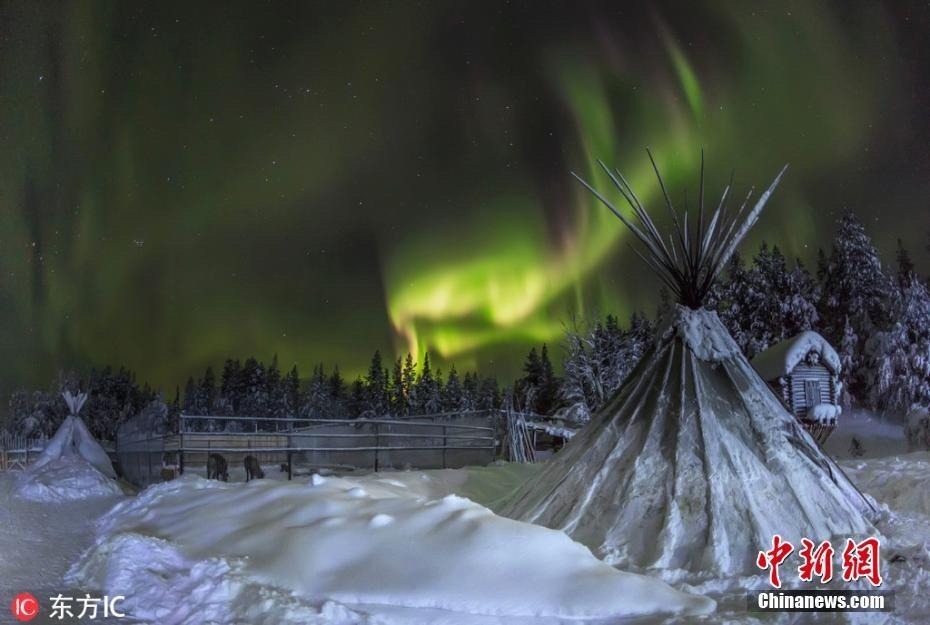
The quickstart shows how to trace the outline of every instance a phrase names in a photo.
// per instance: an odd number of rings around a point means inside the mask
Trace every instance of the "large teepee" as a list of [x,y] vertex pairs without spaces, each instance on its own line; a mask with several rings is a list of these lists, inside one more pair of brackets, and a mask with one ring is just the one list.
[[867,518],[872,507],[836,465],[805,432],[751,366],[714,312],[701,307],[722,266],[752,225],[779,182],[784,170],[746,213],[751,193],[736,212],[727,211],[728,186],[717,207],[705,221],[702,165],[699,213],[693,225],[673,208],[657,168],[656,172],[673,225],[673,237],[664,238],[622,175],[600,164],[633,210],[635,219],[627,218],[603,196],[579,178],[646,246],[641,256],[679,299],[652,349],[610,402],[521,490],[503,511],[504,515],[564,530],[611,564],[637,569],[660,568],[724,575],[758,572],[754,564],[759,551],[770,547],[775,533],[797,545],[803,536],[815,540],[862,535],[872,530]]

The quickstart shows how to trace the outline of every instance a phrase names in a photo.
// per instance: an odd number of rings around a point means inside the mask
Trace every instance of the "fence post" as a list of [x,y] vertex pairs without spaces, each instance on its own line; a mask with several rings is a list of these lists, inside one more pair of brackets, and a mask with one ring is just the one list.
[[288,478],[289,482],[292,478],[292,451],[289,450],[286,456],[287,460]]
[[443,469],[447,468],[446,448],[447,446],[447,429],[446,425],[443,425],[442,428],[443,444],[442,455],[442,467]]
[[183,475],[185,468],[184,439],[183,433],[184,425],[183,414],[179,416],[178,445],[178,474]]
[[380,423],[377,422],[374,424],[375,428],[375,448],[374,467],[374,471],[377,472],[379,471],[379,461],[380,439]]

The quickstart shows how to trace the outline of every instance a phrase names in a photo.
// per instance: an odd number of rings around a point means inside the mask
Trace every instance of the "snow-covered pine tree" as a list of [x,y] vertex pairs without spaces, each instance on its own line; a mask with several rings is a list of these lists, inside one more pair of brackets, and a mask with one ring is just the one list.
[[477,410],[478,400],[479,379],[476,372],[466,372],[463,378],[462,385],[462,402],[461,409],[464,413]]
[[406,394],[404,386],[403,362],[401,357],[397,357],[394,362],[389,382],[389,387],[388,391],[389,397],[390,410],[392,414],[398,417],[404,416],[406,412]]
[[607,315],[605,322],[597,322],[579,327],[577,322],[566,333],[566,350],[565,371],[560,393],[561,402],[566,406],[564,417],[577,422],[586,422],[618,389],[653,343],[655,336],[653,324],[642,314],[634,313],[630,319],[629,330],[621,329],[614,315]]
[[284,379],[283,382],[287,404],[289,414],[297,414],[300,404],[300,380],[298,368],[296,364],[294,364]]
[[418,409],[417,386],[417,377],[416,364],[413,360],[412,356],[409,352],[405,358],[402,375],[404,392],[406,400],[403,415],[415,415]]
[[523,410],[543,414],[549,414],[555,407],[559,398],[559,381],[554,372],[549,356],[547,344],[543,344],[539,352],[534,346],[528,354],[523,369],[525,375],[517,383],[516,396]]
[[143,409],[141,413],[141,417],[142,421],[152,434],[163,434],[169,431],[169,409],[159,392]]
[[[257,419],[270,416],[270,405],[265,376],[265,367],[253,357],[249,357],[243,364],[240,374],[245,390],[238,409],[238,414],[242,416],[253,417]],[[246,427],[255,428],[255,423],[248,423]]]
[[897,241],[896,260],[898,269],[897,274],[899,285],[904,287],[916,273],[915,266],[907,249],[904,247],[902,239],[898,238]]
[[440,388],[431,367],[429,351],[424,353],[424,361],[422,370],[416,384],[416,393],[417,409],[414,414],[433,414],[441,411],[442,402]]
[[7,428],[11,433],[26,436],[30,436],[34,430],[36,430],[39,424],[30,421],[32,410],[31,394],[25,389],[18,389],[12,393],[9,402],[9,411],[8,424]]
[[317,419],[330,417],[332,402],[331,381],[326,375],[322,363],[315,366],[300,408],[300,416],[304,418]]
[[227,400],[232,407],[233,414],[238,414],[240,403],[245,393],[245,386],[241,364],[238,360],[226,359],[221,377],[221,393]]
[[563,383],[560,389],[561,400],[566,407],[566,417],[576,422],[587,422],[590,418],[590,411],[594,401],[593,397],[597,391],[595,387],[598,381],[594,359],[590,357],[591,352],[588,346],[589,333],[579,327],[576,319],[565,331],[564,348],[565,354]]
[[725,267],[725,278],[720,279],[711,291],[708,300],[709,307],[716,309],[719,317],[745,355],[749,351],[752,340],[752,312],[757,302],[757,295],[751,271],[745,267],[739,253],[735,252],[728,260]]
[[844,400],[847,404],[851,398],[866,400],[863,378],[864,345],[867,338],[888,324],[890,317],[888,307],[890,282],[883,270],[878,254],[862,224],[850,211],[840,219],[831,254],[823,271],[822,287],[818,310],[822,334],[833,344],[838,346],[843,368],[841,379],[844,385]]
[[389,407],[388,377],[387,372],[384,368],[380,351],[376,350],[373,354],[365,381],[365,399],[362,417],[371,418],[382,418],[388,415]]
[[333,368],[333,372],[329,377],[330,409],[333,417],[343,417],[348,416],[349,412],[348,401],[348,395],[345,383],[339,371],[338,364]]
[[550,414],[557,408],[559,397],[559,387],[561,382],[555,374],[550,358],[547,344],[543,343],[540,354],[541,374],[539,382],[539,388],[536,399],[536,412],[543,414]]
[[524,376],[515,384],[514,393],[514,400],[518,402],[521,410],[529,412],[535,412],[537,405],[537,399],[540,394],[541,382],[543,374],[543,367],[541,359],[535,345],[528,353],[523,366]]
[[621,345],[621,360],[619,364],[620,380],[614,389],[614,392],[626,379],[655,342],[655,326],[644,314],[635,312],[631,315],[629,327],[623,334]]
[[442,412],[456,413],[462,410],[463,402],[463,387],[454,364],[450,368],[448,376],[442,390]]
[[891,311],[891,321],[886,330],[877,333],[866,341],[863,371],[863,386],[869,406],[875,409],[889,412],[900,420],[916,408],[930,408],[930,295],[926,285],[915,272],[909,255],[899,241],[897,278]]
[[216,379],[212,367],[208,366],[205,371],[203,376],[200,381],[199,387],[198,400],[199,407],[203,410],[203,414],[212,414],[212,410],[216,395]]
[[192,376],[190,376],[185,385],[184,393],[183,410],[185,414],[194,415],[200,414],[197,410],[197,387]]
[[739,255],[734,254],[727,263],[726,279],[720,281],[709,299],[708,306],[717,310],[719,316],[746,356],[751,357],[775,343],[812,328],[817,319],[816,305],[816,288],[813,280],[799,260],[790,270],[787,261],[776,245],[770,248],[764,241],[750,267],[745,268]]
[[477,410],[498,410],[501,406],[501,392],[496,378],[489,376],[484,376],[481,381],[478,388],[477,401]]
[[364,382],[360,375],[353,382],[349,393],[348,404],[348,412],[350,417],[357,418],[362,418],[366,407],[366,391]]

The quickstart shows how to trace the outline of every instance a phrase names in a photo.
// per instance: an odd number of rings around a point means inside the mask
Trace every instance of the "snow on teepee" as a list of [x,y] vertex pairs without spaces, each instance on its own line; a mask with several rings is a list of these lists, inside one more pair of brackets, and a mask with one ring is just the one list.
[[39,468],[58,458],[70,456],[80,456],[99,471],[111,479],[116,477],[112,464],[106,452],[89,431],[86,425],[78,414],[88,398],[86,393],[73,394],[69,391],[65,391],[62,396],[69,409],[69,415],[64,421],[32,467]]
[[830,458],[824,454],[753,369],[714,311],[702,309],[704,299],[727,259],[756,220],[783,175],[784,169],[748,212],[744,212],[752,192],[735,213],[728,210],[729,185],[707,221],[704,214],[702,162],[699,215],[690,228],[688,213],[680,215],[673,207],[655,162],[649,154],[674,225],[672,236],[664,238],[623,176],[599,163],[636,214],[634,223],[585,181],[578,179],[633,232],[647,250],[640,255],[679,300],[657,335],[656,344],[610,401],[534,478],[520,488],[502,512],[506,516],[563,530],[611,564],[634,569],[671,569],[725,576],[758,573],[755,563],[758,552],[769,547],[775,533],[797,544],[803,536],[818,540],[870,533],[871,505]]

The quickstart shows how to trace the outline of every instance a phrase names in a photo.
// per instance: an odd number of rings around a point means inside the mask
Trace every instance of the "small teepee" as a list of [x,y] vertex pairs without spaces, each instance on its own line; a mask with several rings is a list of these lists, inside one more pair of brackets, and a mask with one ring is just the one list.
[[784,173],[784,169],[747,213],[748,195],[736,212],[727,211],[728,186],[715,210],[705,221],[702,163],[699,214],[693,225],[673,208],[654,159],[653,163],[673,224],[673,236],[664,238],[621,173],[600,165],[635,212],[635,220],[628,218],[585,181],[578,179],[632,231],[646,249],[640,255],[678,299],[652,350],[603,409],[533,479],[519,489],[502,514],[565,531],[609,563],[631,569],[671,569],[725,576],[755,573],[757,552],[769,548],[775,533],[797,545],[802,537],[819,540],[870,533],[871,506],[832,460],[821,451],[749,363],[714,312],[701,307],[721,268],[756,220]]
[[112,464],[106,452],[89,431],[86,425],[78,414],[88,398],[86,393],[73,394],[69,391],[65,391],[62,396],[69,409],[69,414],[33,465],[34,468],[39,468],[58,458],[70,456],[80,456],[107,477],[117,478]]

